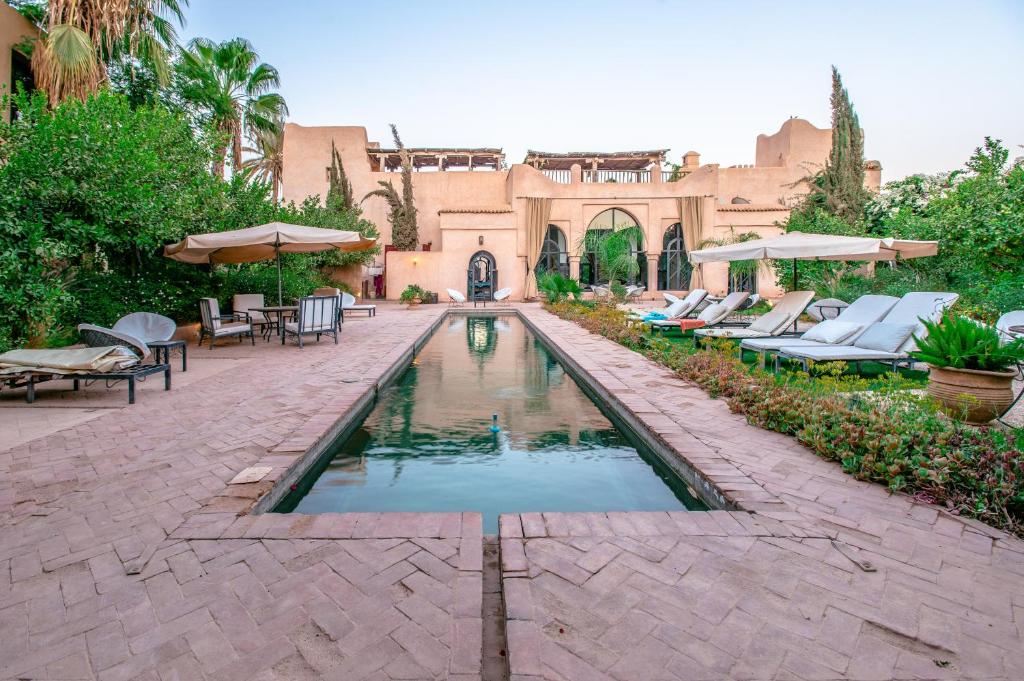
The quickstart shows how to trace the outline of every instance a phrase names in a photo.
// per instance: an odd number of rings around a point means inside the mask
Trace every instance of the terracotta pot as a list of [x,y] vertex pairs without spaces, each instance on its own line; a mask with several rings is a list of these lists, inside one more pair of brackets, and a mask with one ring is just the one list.
[[414,309],[418,307],[421,303],[422,302],[420,298],[418,297],[414,297],[410,302],[408,306],[408,309]]
[[945,411],[955,418],[962,418],[965,422],[976,425],[985,424],[1004,413],[1013,401],[1012,382],[1016,374],[1014,371],[1000,372],[960,369],[948,367],[938,367],[930,365],[928,393],[939,401]]

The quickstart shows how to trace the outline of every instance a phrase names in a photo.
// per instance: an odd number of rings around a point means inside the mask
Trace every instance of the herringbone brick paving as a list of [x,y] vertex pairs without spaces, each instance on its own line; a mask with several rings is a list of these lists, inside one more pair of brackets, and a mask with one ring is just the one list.
[[[629,410],[717,484],[738,507],[759,513],[573,514],[529,514],[502,516],[501,530],[510,663],[513,680],[638,679],[1024,679],[1024,542],[977,522],[957,517],[936,507],[854,479],[786,437],[747,425],[744,419],[659,366],[611,342],[541,311],[525,308],[521,312]],[[790,538],[768,526],[774,520],[794,533]],[[874,572],[863,571],[850,558],[870,562]]]
[[238,359],[238,367],[170,392],[148,391],[138,403],[0,452],[0,564],[0,679],[472,679],[480,677],[481,521],[479,514],[239,515],[216,501],[230,479],[240,470],[295,442],[313,442],[340,412],[325,420],[323,406],[341,410],[373,387],[380,373],[398,359],[444,310],[433,305],[412,313],[385,307],[376,319],[346,323],[339,347],[327,341],[300,349],[275,343],[193,350],[191,364],[209,357]]
[[[480,677],[480,520],[476,514],[244,515],[266,485],[224,486],[237,471],[257,463],[274,466],[274,480],[392,365],[442,311],[427,305],[414,313],[383,308],[377,321],[347,323],[341,343],[298,348],[225,346],[209,356],[238,359],[238,370],[218,373],[171,392],[149,391],[135,404],[0,452],[0,678],[59,679],[416,679]],[[782,436],[748,427],[718,402],[617,346],[526,306],[518,308],[736,503],[752,514],[526,514],[502,521],[510,662],[516,678],[1021,678],[1022,543],[984,526],[851,479]],[[834,537],[853,556],[871,560],[878,572],[863,572],[831,545]]]

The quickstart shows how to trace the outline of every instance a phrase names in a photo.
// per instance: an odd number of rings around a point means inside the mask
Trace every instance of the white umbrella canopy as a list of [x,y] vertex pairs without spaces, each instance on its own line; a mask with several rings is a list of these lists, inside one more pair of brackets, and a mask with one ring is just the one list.
[[376,240],[364,237],[357,232],[319,228],[275,222],[259,226],[229,231],[188,236],[180,242],[166,246],[164,252],[165,256],[183,262],[194,264],[226,264],[252,262],[273,259],[280,253],[301,253],[320,252],[334,249],[350,252],[370,249],[376,245]]
[[259,226],[229,231],[188,236],[179,242],[164,247],[164,255],[172,259],[191,264],[234,264],[276,259],[278,272],[278,305],[282,303],[282,293],[280,253],[308,253],[336,250],[347,252],[368,250],[376,246],[376,240],[364,237],[357,232],[312,227],[276,222]]
[[783,259],[859,261],[888,261],[933,256],[938,252],[938,241],[915,241],[890,238],[858,237],[790,232],[779,236],[708,248],[690,252],[687,256],[692,264],[744,260]]

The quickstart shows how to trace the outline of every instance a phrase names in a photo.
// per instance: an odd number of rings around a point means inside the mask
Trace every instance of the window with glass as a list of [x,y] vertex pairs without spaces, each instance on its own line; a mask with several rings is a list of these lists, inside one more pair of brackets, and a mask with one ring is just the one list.
[[688,260],[684,242],[681,223],[675,223],[666,230],[663,239],[663,248],[659,260],[659,290],[677,291],[689,289],[692,267]]
[[730,264],[729,273],[729,292],[747,292],[752,294],[757,292],[757,277],[756,266],[746,265],[748,264],[738,265]]
[[[620,230],[627,227],[639,227],[637,220],[626,211],[618,208],[611,208],[600,213],[592,219],[588,227],[587,234],[604,234]],[[607,279],[601,275],[595,253],[588,248],[583,254],[580,265],[580,280],[582,284],[590,286],[607,283]],[[643,244],[642,239],[632,241],[630,245],[632,255],[636,258],[639,267],[637,274],[629,278],[624,284],[647,285],[647,270],[646,255]]]
[[536,265],[536,272],[540,274],[546,272],[557,273],[565,276],[569,276],[569,264],[567,242],[564,232],[555,225],[549,224],[546,231],[539,260]]

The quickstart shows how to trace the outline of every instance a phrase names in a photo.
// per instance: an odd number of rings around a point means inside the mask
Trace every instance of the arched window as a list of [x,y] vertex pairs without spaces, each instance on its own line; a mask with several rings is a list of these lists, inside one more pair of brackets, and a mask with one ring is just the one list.
[[546,272],[558,273],[564,276],[569,276],[569,267],[567,241],[564,232],[553,224],[548,224],[539,260],[536,265],[535,270],[538,274]]
[[[620,230],[627,227],[640,227],[638,221],[626,211],[618,208],[613,208],[601,212],[591,220],[587,230],[588,234],[595,232],[601,234]],[[586,285],[604,284],[608,281],[600,274],[595,252],[585,249],[581,262],[580,281]],[[637,260],[639,266],[637,274],[624,283],[629,284],[640,284],[647,285],[646,253],[641,239],[631,245],[631,252]]]
[[675,223],[669,227],[664,234],[662,254],[659,259],[659,290],[689,290],[692,268],[688,260],[684,242],[681,223]]

